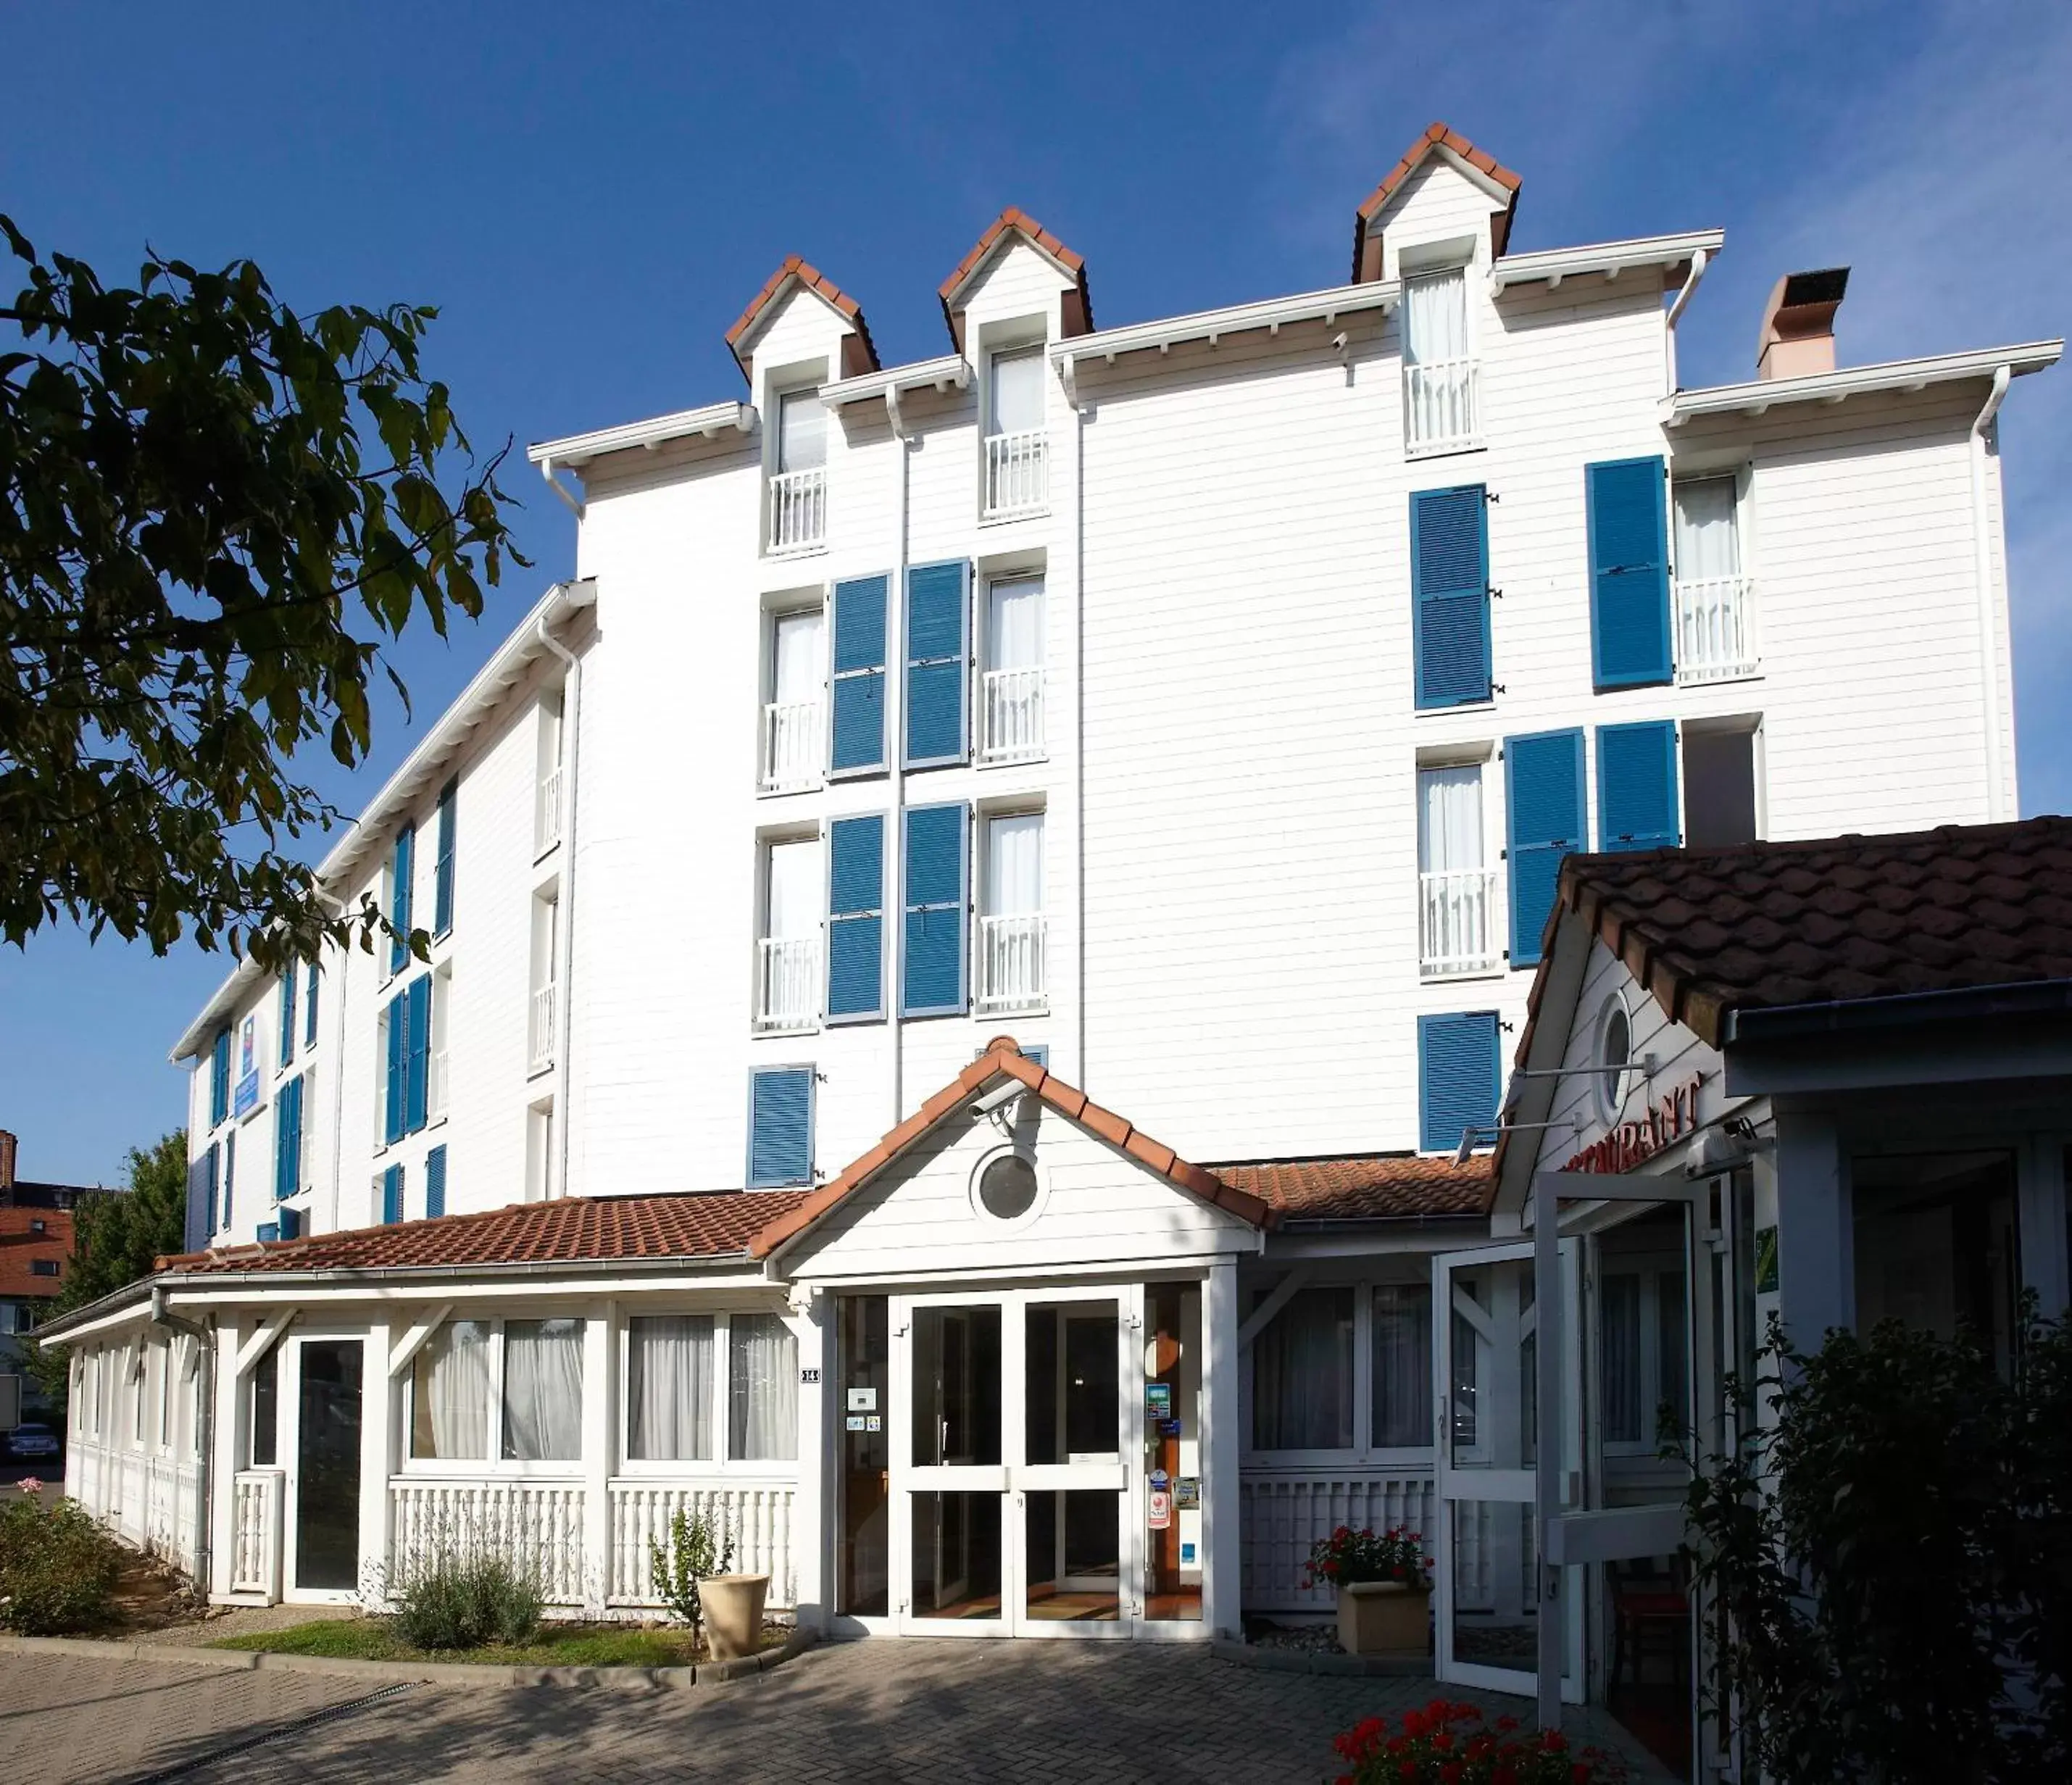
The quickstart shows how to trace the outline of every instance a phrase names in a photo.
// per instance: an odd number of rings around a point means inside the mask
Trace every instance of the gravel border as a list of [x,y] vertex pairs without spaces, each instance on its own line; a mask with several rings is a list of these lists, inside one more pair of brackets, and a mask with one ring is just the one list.
[[1217,1660],[1268,1671],[1334,1676],[1370,1677],[1433,1676],[1433,1664],[1430,1655],[1359,1655],[1344,1653],[1318,1653],[1287,1647],[1256,1645],[1219,1639],[1209,1644],[1211,1655]]

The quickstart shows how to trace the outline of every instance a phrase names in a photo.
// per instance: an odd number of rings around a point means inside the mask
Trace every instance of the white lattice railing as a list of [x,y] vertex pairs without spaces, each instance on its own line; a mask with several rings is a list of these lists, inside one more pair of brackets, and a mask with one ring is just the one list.
[[229,1592],[261,1596],[270,1605],[281,1598],[284,1471],[274,1467],[240,1471],[233,1478]]
[[543,1598],[553,1604],[583,1603],[583,1487],[577,1482],[541,1480],[442,1480],[391,1478],[391,1582],[401,1581],[413,1565],[442,1555],[495,1553],[535,1572]]
[[1501,959],[1492,919],[1495,882],[1494,870],[1476,870],[1420,873],[1420,972],[1426,979],[1491,970]]
[[978,921],[976,1010],[989,1014],[1042,1008],[1046,998],[1046,919],[1041,913],[981,916]]
[[196,1467],[194,1462],[134,1446],[98,1442],[75,1435],[69,1440],[65,1473],[65,1491],[117,1536],[135,1548],[162,1557],[191,1573],[196,1561]]
[[529,1024],[529,1059],[531,1069],[536,1071],[547,1068],[553,1063],[555,1040],[554,1034],[557,987],[551,981],[531,993]]
[[984,763],[1002,763],[1031,759],[1042,755],[1045,741],[1043,703],[1045,672],[1039,667],[986,671],[982,677],[980,756]]
[[1745,575],[1680,581],[1676,583],[1676,681],[1682,685],[1735,678],[1755,673],[1759,664],[1753,620],[1752,580]]
[[817,938],[763,938],[758,942],[756,1028],[763,1033],[795,1032],[815,1026],[819,1017],[819,948]]
[[1427,1474],[1359,1470],[1334,1471],[1247,1469],[1240,1475],[1241,1603],[1247,1611],[1330,1611],[1335,1602],[1333,1589],[1302,1586],[1302,1571],[1314,1543],[1342,1524],[1381,1531],[1400,1526],[1422,1534],[1429,1549],[1436,1532],[1433,1477]]
[[1474,359],[1464,357],[1404,365],[1404,372],[1407,451],[1412,456],[1462,450],[1479,443],[1478,366]]
[[985,516],[990,520],[1041,510],[1047,502],[1047,432],[1038,429],[993,434],[986,438]]
[[541,777],[537,784],[536,818],[536,854],[544,854],[558,845],[561,838],[563,771],[558,764]]
[[688,1483],[627,1478],[610,1482],[610,1550],[607,1596],[611,1604],[654,1605],[649,1545],[655,1540],[668,1544],[672,1516],[680,1509],[694,1516],[701,1512],[723,1521],[733,1539],[733,1572],[770,1575],[769,1604],[787,1608],[796,1602],[793,1520],[796,1484],[790,1481]]
[[767,703],[763,709],[760,783],[767,792],[788,791],[817,785],[823,777],[822,702],[812,701]]
[[769,524],[768,549],[774,553],[801,550],[822,545],[826,537],[826,487],[824,467],[814,467],[791,472],[773,474],[769,481]]

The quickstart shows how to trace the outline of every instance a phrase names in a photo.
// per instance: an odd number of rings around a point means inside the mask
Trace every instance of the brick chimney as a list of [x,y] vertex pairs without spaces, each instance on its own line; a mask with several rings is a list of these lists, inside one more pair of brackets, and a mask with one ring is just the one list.
[[1766,380],[1816,375],[1835,368],[1834,319],[1845,294],[1849,269],[1844,267],[1786,274],[1779,279],[1766,302],[1758,344],[1758,377]]
[[0,1200],[10,1197],[16,1181],[18,1137],[11,1132],[0,1129]]

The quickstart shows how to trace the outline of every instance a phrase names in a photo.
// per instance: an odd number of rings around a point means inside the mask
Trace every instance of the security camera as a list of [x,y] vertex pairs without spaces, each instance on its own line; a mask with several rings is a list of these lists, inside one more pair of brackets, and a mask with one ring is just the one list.
[[1027,1088],[1017,1080],[1009,1078],[975,1100],[971,1107],[973,1114],[982,1117],[989,1116],[1005,1108],[1024,1095]]

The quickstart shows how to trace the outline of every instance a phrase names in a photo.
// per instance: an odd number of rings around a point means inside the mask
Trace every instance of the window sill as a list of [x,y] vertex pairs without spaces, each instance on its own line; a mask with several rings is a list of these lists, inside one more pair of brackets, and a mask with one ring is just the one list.
[[1464,714],[1494,714],[1498,703],[1493,696],[1486,699],[1441,705],[1416,705],[1413,700],[1413,714],[1416,719],[1424,719]]
[[1675,672],[1674,685],[1680,689],[1696,689],[1732,685],[1763,680],[1766,675],[1762,665],[1759,663],[1754,666],[1720,673],[1688,674],[1680,669]]
[[822,539],[808,544],[782,548],[765,547],[760,555],[767,561],[787,561],[825,555],[828,549],[827,540]]
[[981,511],[978,524],[981,528],[1008,525],[1024,521],[1048,518],[1052,511],[1046,504],[1039,507],[992,512]]
[[1420,983],[1427,985],[1445,985],[1503,980],[1508,977],[1511,970],[1505,962],[1499,961],[1486,967],[1452,971],[1434,971],[1420,967]]
[[555,1063],[550,1059],[542,1063],[535,1063],[528,1067],[527,1079],[528,1083],[553,1076]]
[[756,797],[759,800],[779,799],[824,791],[827,783],[824,778],[810,781],[778,785],[758,784]]
[[1485,441],[1479,438],[1468,442],[1450,442],[1426,445],[1405,444],[1404,456],[1407,462],[1420,462],[1478,453],[1488,450]]
[[1045,764],[1049,761],[1047,748],[1027,754],[1004,755],[995,756],[980,756],[972,765],[980,770],[997,770]]
[[823,1019],[816,1018],[794,1023],[767,1023],[759,1021],[751,1022],[751,1039],[757,1040],[795,1039],[817,1034],[823,1026]]

